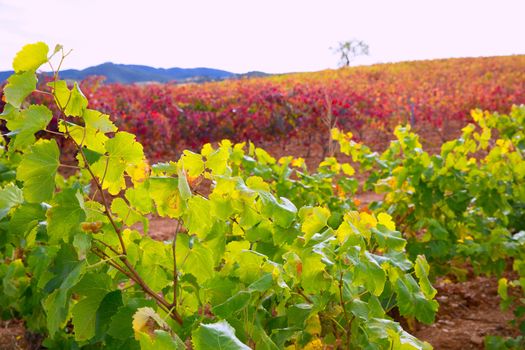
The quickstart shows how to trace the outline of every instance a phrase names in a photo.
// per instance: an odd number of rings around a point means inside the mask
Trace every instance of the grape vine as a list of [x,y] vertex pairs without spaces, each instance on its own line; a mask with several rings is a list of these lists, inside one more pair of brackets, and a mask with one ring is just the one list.
[[[28,330],[43,335],[43,345],[49,348],[181,349],[190,346],[194,349],[236,349],[323,348],[428,349],[430,345],[413,337],[388,315],[394,307],[405,317],[431,324],[437,310],[436,291],[429,282],[429,266],[423,254],[410,261],[405,252],[406,241],[387,214],[355,211],[351,200],[332,201],[320,190],[317,200],[297,185],[288,200],[285,189],[274,190],[275,184],[258,171],[276,161],[261,149],[224,140],[216,148],[207,143],[198,154],[186,150],[178,161],[149,165],[142,147],[132,134],[118,130],[107,115],[91,108],[79,86],[59,79],[60,67],[68,54],[58,45],[51,54],[47,45],[41,42],[24,46],[13,61],[14,72],[4,89],[5,105],[1,117],[6,123],[9,142],[1,147],[0,254],[0,277],[3,281],[0,311],[25,320]],[[170,218],[173,236],[167,241],[154,240],[148,235],[150,217]],[[47,62],[55,73],[48,92],[37,89],[36,70]],[[54,106],[26,104],[29,94],[52,94]],[[47,129],[52,117],[51,108],[59,111],[58,132]],[[75,158],[67,157],[59,145],[66,141],[74,144]],[[304,184],[317,182],[316,178],[331,178],[330,170],[304,179]],[[340,183],[350,190],[356,187],[356,180],[348,179]],[[328,160],[320,169],[338,168],[335,162]],[[351,174],[351,165],[342,165],[345,174]],[[75,173],[66,178],[62,170]],[[297,166],[300,160],[288,159]]]

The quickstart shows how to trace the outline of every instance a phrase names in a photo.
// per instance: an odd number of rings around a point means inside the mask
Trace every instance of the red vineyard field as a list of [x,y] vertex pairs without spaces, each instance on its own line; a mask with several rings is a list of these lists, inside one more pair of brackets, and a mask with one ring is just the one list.
[[[195,85],[156,84],[136,85],[101,84],[101,79],[93,78],[82,82],[82,89],[90,101],[90,107],[108,113],[120,128],[136,134],[151,156],[158,159],[174,154],[185,147],[197,149],[202,144],[227,138],[237,141],[251,140],[260,143],[285,143],[292,139],[306,146],[317,143],[327,144],[329,128],[336,126],[345,130],[350,130],[358,137],[374,141],[388,135],[397,123],[408,122],[421,131],[432,132],[435,137],[445,139],[467,120],[471,109],[478,108],[507,113],[513,104],[525,104],[525,55],[503,57],[453,59],[409,62],[284,75],[267,78],[256,78]],[[34,94],[32,103],[37,103],[47,96]]]

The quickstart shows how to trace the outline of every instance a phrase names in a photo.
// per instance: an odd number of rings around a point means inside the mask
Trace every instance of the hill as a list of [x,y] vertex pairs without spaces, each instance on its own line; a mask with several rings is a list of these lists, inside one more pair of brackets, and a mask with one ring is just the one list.
[[[61,78],[71,80],[82,80],[90,76],[106,76],[106,83],[120,83],[124,84],[137,83],[154,82],[165,83],[174,81],[180,83],[217,81],[242,77],[261,76],[265,76],[268,74],[261,72],[250,72],[243,74],[238,74],[222,70],[202,67],[196,68],[180,68],[176,67],[167,69],[161,68],[154,68],[149,66],[137,65],[117,64],[109,62],[87,68],[82,70],[70,69],[61,71]],[[0,82],[4,81],[14,72],[10,71],[4,71],[0,73]]]

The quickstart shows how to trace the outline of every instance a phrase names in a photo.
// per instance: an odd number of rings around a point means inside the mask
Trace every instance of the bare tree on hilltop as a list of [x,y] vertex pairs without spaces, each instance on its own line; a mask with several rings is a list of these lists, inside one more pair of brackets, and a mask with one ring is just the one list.
[[356,39],[351,39],[353,40],[339,42],[337,48],[331,48],[334,52],[339,55],[340,62],[339,63],[340,67],[345,67],[349,66],[352,61],[359,56],[369,55],[369,45],[363,41]]

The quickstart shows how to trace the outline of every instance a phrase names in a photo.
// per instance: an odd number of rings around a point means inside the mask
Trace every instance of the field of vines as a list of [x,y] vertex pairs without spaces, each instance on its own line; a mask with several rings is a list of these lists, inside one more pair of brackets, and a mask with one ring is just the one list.
[[[67,56],[60,45],[51,50],[41,42],[24,46],[13,60],[14,73],[3,88],[0,147],[0,317],[3,322],[18,322],[24,328],[23,340],[13,336],[13,349],[24,343],[27,349],[227,349],[352,349],[429,350],[433,344],[415,335],[418,327],[435,325],[442,304],[435,284],[489,278],[496,280],[498,304],[512,316],[507,333],[485,334],[476,345],[490,349],[525,349],[525,111],[525,56],[452,60],[377,66],[200,85],[103,86],[97,78],[80,84],[61,81],[58,69]],[[314,167],[305,162],[307,146],[277,158],[260,146],[263,142],[284,145],[293,138],[304,145],[323,144],[322,159]],[[430,152],[419,132],[427,127],[438,133]],[[38,78],[37,70],[52,67],[53,78]],[[380,151],[369,135],[389,138]],[[365,204],[358,197],[373,192],[374,200]],[[159,218],[167,235],[157,235]]]
[[[478,109],[508,113],[512,105],[525,103],[525,56],[504,57],[455,59],[388,64],[262,78],[234,80],[217,83],[176,85],[170,84],[127,85],[103,84],[101,78],[92,78],[81,83],[81,88],[93,108],[110,115],[120,129],[135,134],[151,157],[167,160],[177,156],[185,149],[197,150],[205,143],[229,139],[235,142],[251,141],[261,145],[281,144],[281,148],[291,144],[290,138],[296,146],[305,147],[308,154],[316,152],[311,145],[322,144],[321,155],[327,155],[330,129],[334,127],[352,131],[357,139],[385,147],[396,125],[400,123],[408,123],[425,135],[429,145],[449,139],[451,134],[458,137],[460,128],[469,122],[470,110]],[[32,103],[50,103],[44,94],[32,96]],[[39,89],[46,90],[44,78]]]

